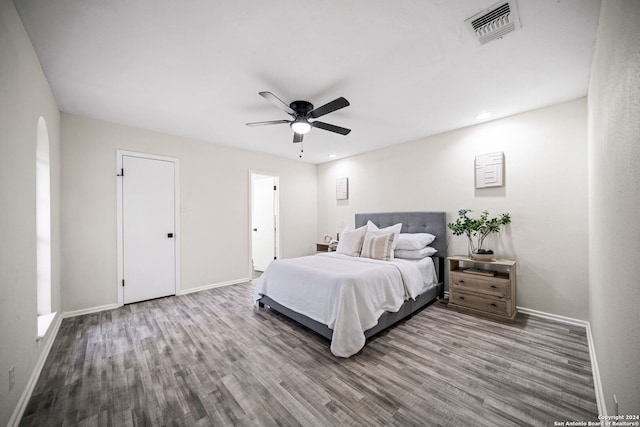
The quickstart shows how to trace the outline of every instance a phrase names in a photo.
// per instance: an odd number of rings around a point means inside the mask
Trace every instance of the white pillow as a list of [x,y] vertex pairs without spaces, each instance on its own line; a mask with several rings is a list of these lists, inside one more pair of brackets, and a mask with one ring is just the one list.
[[396,248],[402,250],[417,250],[426,247],[430,244],[435,240],[436,236],[428,233],[401,233],[398,238],[398,242]]
[[[392,247],[392,251],[395,250],[398,243],[398,237],[402,228],[402,223],[400,223],[381,229],[375,224],[369,220],[366,226],[368,231],[377,231],[388,232],[386,233],[393,232],[394,236]],[[391,257],[393,259],[393,251]]]
[[428,246],[421,249],[415,250],[409,250],[395,249],[394,254],[395,258],[410,259],[422,259],[434,255],[438,250]]
[[355,257],[360,256],[361,251],[365,234],[367,230],[365,226],[359,228],[354,230],[351,226],[347,226],[342,232],[335,252]]
[[395,241],[393,232],[371,231],[367,231],[365,235],[361,253],[361,257],[365,257],[375,259],[387,261],[392,258],[392,246],[394,239]]

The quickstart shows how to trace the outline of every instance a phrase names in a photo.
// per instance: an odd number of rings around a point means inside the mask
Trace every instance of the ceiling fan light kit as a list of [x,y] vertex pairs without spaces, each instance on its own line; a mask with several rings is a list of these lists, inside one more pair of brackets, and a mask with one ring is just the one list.
[[296,100],[292,102],[288,105],[270,92],[259,92],[260,97],[261,96],[288,114],[292,116],[293,120],[277,120],[245,123],[248,126],[258,126],[288,123],[294,132],[293,143],[301,143],[303,140],[303,135],[309,132],[313,126],[314,127],[343,135],[349,134],[351,130],[346,128],[319,121],[314,121],[310,122],[309,119],[315,119],[335,111],[351,105],[344,97],[340,97],[315,109],[313,105],[307,101]]
[[293,121],[290,126],[294,132],[300,134],[304,134],[308,133],[311,129],[312,127],[310,123],[306,120],[304,119],[298,119],[294,121]]

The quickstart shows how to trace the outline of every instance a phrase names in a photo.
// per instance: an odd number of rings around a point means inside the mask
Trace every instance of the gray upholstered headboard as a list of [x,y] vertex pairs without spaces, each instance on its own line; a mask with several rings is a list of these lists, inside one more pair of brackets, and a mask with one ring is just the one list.
[[363,213],[355,214],[355,224],[356,228],[366,225],[367,221],[370,220],[380,228],[387,227],[399,223],[403,223],[401,233],[429,233],[436,236],[434,242],[430,245],[438,251],[436,256],[446,258],[447,239],[446,212],[390,212],[388,213]]

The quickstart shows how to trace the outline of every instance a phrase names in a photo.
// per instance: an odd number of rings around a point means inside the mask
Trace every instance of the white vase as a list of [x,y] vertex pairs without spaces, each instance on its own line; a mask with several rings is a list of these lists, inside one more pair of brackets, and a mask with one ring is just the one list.
[[495,254],[482,254],[472,253],[471,256],[472,259],[480,261],[495,261]]

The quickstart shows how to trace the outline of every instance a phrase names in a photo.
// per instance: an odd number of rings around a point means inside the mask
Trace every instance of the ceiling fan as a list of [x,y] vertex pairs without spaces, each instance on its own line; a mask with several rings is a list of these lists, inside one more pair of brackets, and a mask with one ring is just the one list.
[[293,120],[277,120],[246,123],[247,126],[257,126],[289,123],[294,133],[293,143],[299,143],[303,141],[303,136],[307,133],[314,127],[344,135],[350,134],[351,130],[346,128],[316,120],[312,121],[308,119],[315,119],[337,110],[351,105],[344,97],[340,97],[326,104],[314,109],[314,105],[306,101],[294,101],[288,105],[270,92],[258,92],[263,97],[282,110],[292,116]]

